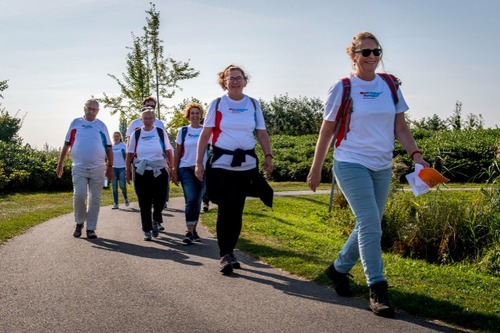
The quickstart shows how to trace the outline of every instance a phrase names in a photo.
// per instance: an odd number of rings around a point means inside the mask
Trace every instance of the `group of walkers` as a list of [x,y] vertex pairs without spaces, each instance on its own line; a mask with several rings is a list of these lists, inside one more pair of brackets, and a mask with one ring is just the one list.
[[[263,152],[265,172],[269,177],[273,169],[271,145],[260,103],[242,92],[250,80],[247,74],[240,66],[230,65],[218,74],[218,82],[226,94],[211,101],[202,125],[205,110],[200,103],[191,103],[184,109],[184,117],[189,120],[189,125],[179,129],[173,150],[162,122],[154,117],[155,99],[146,98],[140,120],[133,121],[127,132],[127,146],[123,142],[119,132],[114,132],[112,145],[105,124],[96,118],[99,109],[97,100],[87,100],[84,109],[84,117],[75,119],[70,125],[57,169],[58,178],[62,176],[64,159],[71,147],[74,193],[75,237],[80,237],[85,221],[87,225],[87,238],[97,238],[95,231],[104,178],[112,179],[113,187],[114,208],[118,208],[118,185],[122,191],[126,207],[128,203],[125,181],[133,181],[139,203],[142,227],[145,241],[157,236],[163,222],[162,211],[168,198],[168,183],[181,184],[184,194],[187,233],[183,240],[187,245],[199,240],[197,229],[205,188],[208,199],[218,205],[216,229],[221,273],[228,274],[242,266],[233,253],[241,231],[246,196],[259,196],[267,205],[272,205],[272,191],[258,170],[259,162],[254,149],[258,140]],[[354,69],[350,76],[334,83],[328,93],[313,161],[307,180],[308,185],[314,192],[320,184],[322,166],[330,145],[334,141],[334,175],[354,214],[357,223],[337,258],[325,271],[340,296],[353,296],[348,274],[360,258],[370,292],[370,307],[377,316],[394,317],[394,311],[389,302],[387,281],[384,275],[381,245],[382,229],[381,222],[389,191],[391,176],[391,165],[395,139],[399,140],[415,163],[429,167],[418,148],[403,115],[409,108],[405,101],[396,77],[391,85],[376,69],[382,62],[383,49],[375,36],[367,31],[355,35],[346,50]]]

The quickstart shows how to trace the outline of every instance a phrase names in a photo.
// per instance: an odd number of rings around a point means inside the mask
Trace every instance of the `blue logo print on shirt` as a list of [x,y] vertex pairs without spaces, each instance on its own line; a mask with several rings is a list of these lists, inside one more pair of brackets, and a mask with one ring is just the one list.
[[198,138],[199,136],[199,134],[190,134],[187,136],[194,138]]
[[150,136],[141,136],[141,140],[143,140],[147,141],[152,139],[156,136],[152,135],[148,135]]
[[89,129],[93,128],[93,126],[89,124],[88,125],[84,124],[83,123],[82,128]]
[[234,113],[243,113],[248,111],[248,109],[244,108],[229,108],[230,111]]
[[363,99],[374,99],[378,97],[383,93],[381,92],[360,92],[361,96],[362,94]]

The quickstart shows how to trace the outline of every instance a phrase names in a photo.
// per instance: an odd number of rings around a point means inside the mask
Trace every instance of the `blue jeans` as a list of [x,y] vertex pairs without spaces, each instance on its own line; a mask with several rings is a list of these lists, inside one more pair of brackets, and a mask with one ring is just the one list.
[[125,168],[113,168],[113,172],[115,177],[116,178],[112,180],[112,191],[114,204],[118,204],[118,185],[123,195],[125,201],[128,201],[126,182]]
[[184,194],[185,202],[185,213],[186,225],[191,226],[197,225],[199,218],[201,206],[202,199],[205,192],[205,181],[201,182],[198,179],[195,175],[193,169],[189,167],[183,167],[178,169],[178,176],[181,183]]
[[335,270],[342,273],[348,273],[360,257],[362,263],[368,286],[386,280],[383,273],[383,266],[381,245],[382,231],[381,223],[385,206],[390,189],[391,175],[391,168],[379,171],[374,171],[356,163],[334,161],[334,171],[337,182],[349,204],[356,220],[355,227],[334,263]]

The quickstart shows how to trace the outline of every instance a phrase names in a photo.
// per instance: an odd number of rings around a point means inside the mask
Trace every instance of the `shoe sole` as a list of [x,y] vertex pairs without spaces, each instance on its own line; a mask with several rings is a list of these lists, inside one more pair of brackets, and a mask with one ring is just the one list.
[[189,240],[191,239],[186,238],[184,240],[183,238],[183,243],[187,244],[188,245],[194,244],[193,243],[193,241]]

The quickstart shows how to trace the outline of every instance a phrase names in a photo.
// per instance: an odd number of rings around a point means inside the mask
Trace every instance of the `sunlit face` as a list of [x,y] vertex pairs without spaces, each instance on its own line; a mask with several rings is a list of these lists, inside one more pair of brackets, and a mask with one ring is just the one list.
[[115,144],[119,143],[121,141],[121,137],[120,134],[116,133],[114,133],[113,136],[113,140]]
[[93,102],[88,102],[84,108],[84,116],[86,120],[91,121],[95,120],[96,117],[99,111],[99,108],[97,103]]
[[149,129],[152,128],[155,120],[155,117],[153,113],[151,112],[145,112],[141,114],[141,119],[143,123],[145,128]]
[[[352,59],[356,66],[356,70],[357,74],[362,73],[375,73],[375,71],[378,66],[381,59],[381,55],[376,57],[372,51],[367,57],[364,56],[360,53],[355,53]],[[361,44],[358,50],[368,49],[372,50],[374,49],[378,49],[379,45],[375,41],[371,39],[364,39]]]
[[234,69],[230,71],[228,76],[226,76],[225,81],[225,85],[228,92],[239,92],[241,93],[243,89],[246,85],[246,81],[241,71],[237,69]]
[[189,110],[189,117],[188,117],[190,122],[195,122],[199,123],[201,119],[201,110],[198,108],[194,107]]

